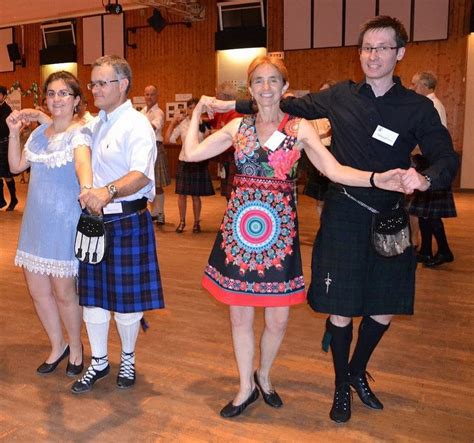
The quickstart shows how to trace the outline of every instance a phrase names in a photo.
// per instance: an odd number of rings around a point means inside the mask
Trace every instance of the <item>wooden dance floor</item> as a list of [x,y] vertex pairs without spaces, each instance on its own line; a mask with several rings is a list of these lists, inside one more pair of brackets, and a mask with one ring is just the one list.
[[[238,386],[238,377],[232,351],[227,307],[213,300],[200,286],[200,279],[225,207],[225,198],[218,196],[203,198],[202,234],[192,234],[192,209],[188,201],[188,224],[183,235],[175,234],[178,217],[173,185],[166,189],[166,226],[156,229],[158,253],[165,293],[166,309],[147,313],[150,329],[139,336],[137,347],[137,382],[134,388],[124,391],[116,388],[115,379],[120,358],[119,338],[114,326],[110,327],[109,348],[112,370],[108,377],[98,382],[88,395],[71,395],[72,380],[65,376],[65,361],[51,376],[41,377],[34,371],[49,353],[48,341],[34,310],[21,270],[13,264],[27,187],[18,183],[20,204],[14,212],[0,212],[0,294],[1,299],[0,334],[0,441],[11,442],[252,442],[408,442],[472,442],[474,438],[474,365],[473,357],[474,267],[474,194],[455,194],[459,218],[445,220],[446,231],[456,260],[437,269],[418,268],[415,316],[396,318],[373,356],[369,369],[376,382],[371,385],[386,407],[383,411],[369,410],[354,396],[351,421],[337,426],[328,416],[333,394],[333,373],[331,356],[322,352],[321,345],[325,316],[314,314],[306,304],[292,308],[287,333],[272,373],[272,380],[284,402],[283,408],[275,410],[266,405],[261,398],[238,418],[225,421],[218,412],[234,395]],[[299,205],[300,224],[305,276],[309,284],[311,247],[318,225],[314,201],[302,195]],[[255,329],[259,336],[262,326],[262,311],[258,310]],[[85,328],[83,334],[87,364],[91,359]]]

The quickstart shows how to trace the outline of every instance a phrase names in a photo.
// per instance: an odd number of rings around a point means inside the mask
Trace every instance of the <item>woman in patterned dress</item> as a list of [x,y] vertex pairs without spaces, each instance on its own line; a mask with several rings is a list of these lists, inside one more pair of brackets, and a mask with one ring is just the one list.
[[[258,114],[235,119],[200,143],[198,137],[198,126],[201,112],[211,110],[214,98],[203,96],[194,110],[184,148],[186,161],[201,161],[222,153],[233,144],[238,174],[234,180],[234,187],[203,278],[203,286],[218,300],[229,305],[234,351],[240,377],[240,387],[236,397],[221,410],[222,417],[233,417],[242,413],[248,405],[257,400],[260,391],[266,403],[273,407],[281,407],[283,402],[272,386],[269,374],[286,330],[290,306],[306,301],[298,234],[298,223],[293,194],[297,163],[303,148],[313,164],[334,182],[357,186],[369,187],[370,172],[364,172],[340,165],[322,144],[313,126],[305,120],[284,114],[279,107],[280,99],[288,87],[288,73],[282,61],[263,56],[256,58],[248,67],[248,88],[258,107]],[[260,343],[260,366],[254,373],[253,364],[255,349],[253,326],[254,312],[257,306],[265,307],[265,326]],[[394,190],[400,187],[399,169],[375,175],[377,187]]]
[[[92,175],[90,165],[90,137],[81,134],[73,118],[83,94],[77,80],[70,72],[60,71],[50,75],[45,82],[43,93],[53,120],[36,127],[21,151],[19,135],[22,124],[39,118],[34,110],[15,111],[6,119],[10,130],[9,145],[9,162],[12,172],[19,173],[31,167],[29,187],[15,260],[15,264],[23,268],[25,279],[37,313],[51,343],[51,351],[45,361],[36,369],[42,375],[53,372],[61,361],[69,356],[66,375],[74,377],[83,370],[83,360],[81,340],[82,312],[76,292],[76,278],[78,271],[78,262],[74,255],[73,245],[77,223],[81,211],[78,201],[80,186],[92,186]],[[62,330],[62,323],[67,331],[69,343],[65,340]]]

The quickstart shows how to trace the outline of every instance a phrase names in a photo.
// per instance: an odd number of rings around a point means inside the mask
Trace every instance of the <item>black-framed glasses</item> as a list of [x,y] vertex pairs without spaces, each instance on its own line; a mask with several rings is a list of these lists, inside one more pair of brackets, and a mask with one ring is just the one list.
[[102,80],[92,81],[87,84],[87,86],[88,90],[92,90],[95,87],[103,88],[111,83],[120,81],[120,79],[116,79],[112,80]]
[[365,55],[371,55],[373,50],[377,54],[386,54],[391,50],[395,50],[400,48],[397,46],[393,47],[387,46],[372,47],[368,46],[363,46],[359,48],[359,53]]
[[75,94],[70,92],[67,90],[61,90],[57,91],[51,90],[47,90],[46,92],[46,96],[49,98],[55,98],[55,96],[58,96],[60,98],[65,98],[69,96],[74,96]]

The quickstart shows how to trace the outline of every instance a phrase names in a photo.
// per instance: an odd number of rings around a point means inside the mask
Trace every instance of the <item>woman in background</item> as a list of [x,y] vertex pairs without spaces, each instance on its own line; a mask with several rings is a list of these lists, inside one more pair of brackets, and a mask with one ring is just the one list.
[[[194,219],[193,233],[201,233],[200,218],[202,205],[201,200],[201,196],[207,196],[214,195],[214,191],[208,168],[208,160],[196,163],[192,163],[184,161],[184,156],[183,149],[180,150],[178,168],[176,174],[176,194],[178,194],[178,205],[180,220],[176,233],[183,233],[186,222],[187,196],[190,195],[192,199]],[[186,115],[183,120],[179,114],[174,118],[166,131],[165,140],[166,143],[176,143],[179,137],[183,145],[188,132],[192,114],[195,107],[198,101],[195,97],[187,101]],[[208,133],[204,123],[200,122],[199,133],[199,139],[201,142]]]

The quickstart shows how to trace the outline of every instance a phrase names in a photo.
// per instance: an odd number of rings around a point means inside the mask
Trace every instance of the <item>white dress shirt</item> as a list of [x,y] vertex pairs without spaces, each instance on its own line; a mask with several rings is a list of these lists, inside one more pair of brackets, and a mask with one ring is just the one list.
[[132,171],[139,171],[149,178],[149,183],[134,194],[116,199],[116,201],[130,201],[146,197],[149,201],[153,200],[155,195],[154,176],[154,168],[157,152],[155,134],[147,118],[142,114],[134,109],[129,99],[109,114],[101,110],[98,116],[85,126],[85,130],[89,130],[92,135],[92,166],[94,187],[101,187],[128,174]]

